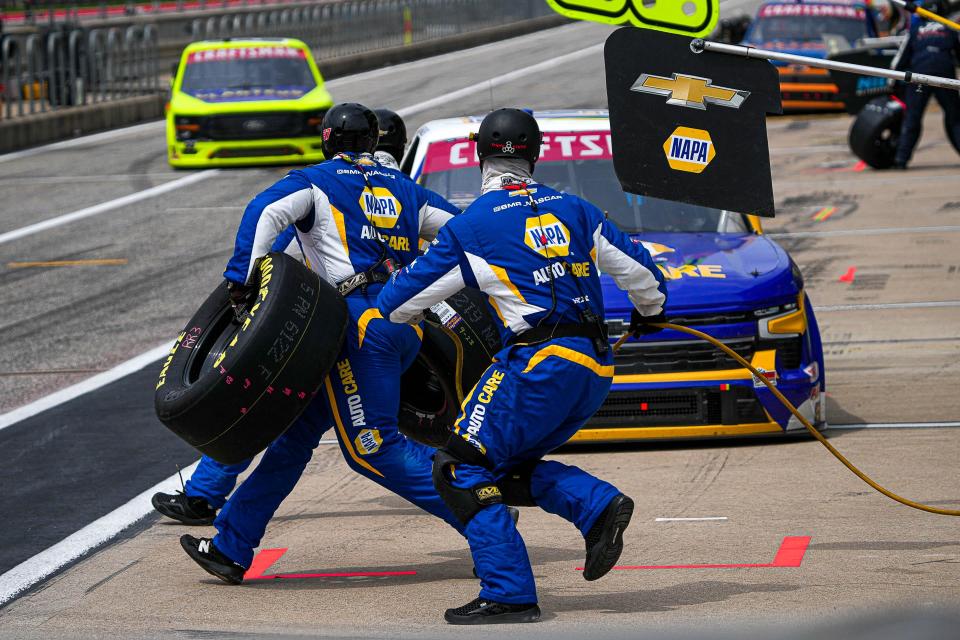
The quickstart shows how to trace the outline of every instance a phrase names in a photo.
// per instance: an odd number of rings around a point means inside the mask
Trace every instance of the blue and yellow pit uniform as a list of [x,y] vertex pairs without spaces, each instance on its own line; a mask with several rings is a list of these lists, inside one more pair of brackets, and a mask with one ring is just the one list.
[[509,181],[496,181],[462,214],[443,227],[428,252],[400,272],[379,294],[379,313],[393,322],[408,322],[426,308],[468,285],[487,293],[492,310],[501,321],[504,347],[464,401],[448,451],[468,443],[469,455],[460,450],[450,465],[439,463],[435,470],[452,488],[444,495],[450,505],[459,502],[456,493],[471,490],[478,504],[454,510],[463,521],[481,583],[480,598],[500,603],[524,604],[537,602],[533,574],[523,543],[502,501],[485,499],[497,496],[497,484],[506,495],[505,475],[525,468],[527,502],[571,521],[585,536],[619,490],[576,467],[540,458],[569,439],[600,406],[610,387],[614,371],[612,354],[601,329],[588,338],[604,308],[598,269],[609,274],[628,295],[643,317],[660,314],[667,298],[664,281],[646,249],[618,230],[597,207],[579,198],[538,184]]
[[461,530],[459,523],[435,491],[431,480],[432,449],[402,437],[397,428],[400,377],[419,351],[422,330],[417,326],[401,326],[383,320],[375,304],[385,276],[380,269],[387,260],[398,265],[410,263],[418,254],[418,239],[433,240],[441,226],[460,210],[410,180],[404,173],[377,164],[369,154],[339,154],[329,161],[290,173],[254,198],[247,207],[238,231],[234,255],[224,272],[227,280],[244,285],[252,273],[255,260],[269,251],[279,233],[293,224],[307,264],[329,283],[337,285],[364,273],[372,283],[345,294],[350,319],[344,345],[315,402],[268,450],[252,475],[237,489],[217,516],[214,546],[235,562],[248,567],[268,522],[284,497],[293,489],[322,434],[333,424],[344,456],[351,468]]

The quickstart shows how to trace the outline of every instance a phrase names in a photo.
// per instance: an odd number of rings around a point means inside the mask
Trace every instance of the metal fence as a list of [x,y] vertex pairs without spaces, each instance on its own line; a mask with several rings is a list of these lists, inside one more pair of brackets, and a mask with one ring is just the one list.
[[233,12],[190,21],[190,39],[217,39],[227,37],[295,37],[308,43],[317,59],[341,57],[389,47],[425,41],[473,30],[501,25],[552,14],[544,0],[354,0],[238,13]]
[[0,94],[3,118],[44,112],[53,109],[85,105],[139,95],[155,94],[160,90],[156,30],[152,25],[133,25],[125,28],[93,29],[63,29],[3,39],[0,48]]
[[[485,28],[513,23],[553,13],[543,0],[320,0],[290,4],[263,4],[251,0],[249,5],[234,4],[227,10],[188,14],[135,18],[125,26],[54,25],[24,33],[8,33],[0,36],[0,117],[8,118],[166,91],[166,83],[161,81],[186,44],[194,40],[234,37],[294,37],[308,42],[317,60],[339,58],[392,47],[403,46]],[[207,6],[215,6],[219,0],[211,0]]]

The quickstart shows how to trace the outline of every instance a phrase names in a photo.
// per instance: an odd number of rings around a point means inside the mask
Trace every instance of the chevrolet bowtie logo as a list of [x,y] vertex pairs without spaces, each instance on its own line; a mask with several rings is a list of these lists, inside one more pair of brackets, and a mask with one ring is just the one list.
[[745,99],[750,95],[750,91],[714,86],[711,79],[674,73],[672,78],[664,77],[643,73],[630,89],[634,91],[669,97],[666,103],[674,105],[705,110],[707,103],[738,109]]

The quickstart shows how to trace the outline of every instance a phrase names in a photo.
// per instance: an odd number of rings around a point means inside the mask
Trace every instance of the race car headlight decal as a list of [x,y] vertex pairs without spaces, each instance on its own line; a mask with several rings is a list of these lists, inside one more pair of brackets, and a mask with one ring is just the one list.
[[201,126],[198,118],[179,116],[175,118],[175,129],[177,139],[181,141],[191,140],[199,136]]
[[327,111],[322,109],[321,111],[305,113],[305,123],[309,132],[319,132],[319,128]]
[[765,321],[768,334],[803,334],[806,330],[806,317],[803,308],[796,311],[775,317]]
[[796,335],[805,333],[807,325],[804,300],[806,299],[802,290],[798,294],[796,303],[789,303],[780,307],[781,313],[773,317],[760,320],[760,334],[762,338],[785,334]]

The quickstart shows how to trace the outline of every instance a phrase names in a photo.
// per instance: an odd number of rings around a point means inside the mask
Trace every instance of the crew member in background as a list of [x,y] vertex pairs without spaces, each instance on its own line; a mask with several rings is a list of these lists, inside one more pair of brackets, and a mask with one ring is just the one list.
[[487,293],[494,313],[502,320],[504,346],[466,399],[449,441],[434,457],[434,480],[437,490],[463,525],[481,584],[480,596],[464,606],[446,611],[445,619],[454,625],[536,621],[540,615],[532,570],[524,544],[504,504],[538,506],[573,523],[584,536],[586,545],[585,580],[599,579],[613,567],[622,552],[622,536],[633,512],[633,502],[615,487],[575,467],[540,458],[568,440],[592,416],[607,396],[613,376],[613,358],[603,323],[603,297],[597,270],[607,273],[627,292],[636,309],[630,329],[637,332],[647,322],[663,321],[666,292],[663,278],[646,249],[618,230],[599,209],[582,199],[533,182],[532,173],[543,140],[535,118],[518,109],[499,109],[483,119],[476,139],[482,177],[482,195],[462,214],[443,227],[427,253],[399,272],[377,298],[381,315],[393,322],[413,322],[425,309],[468,285]]
[[[374,159],[383,166],[398,169],[403,156],[407,140],[406,126],[402,118],[394,111],[385,108],[375,109],[375,114],[378,120],[380,137],[374,152]],[[441,197],[431,192],[436,198]]]
[[321,127],[326,161],[289,174],[254,198],[247,208],[237,234],[235,252],[224,273],[238,303],[251,291],[248,281],[257,260],[268,252],[280,231],[294,225],[307,263],[324,279],[338,288],[348,304],[349,318],[344,347],[319,396],[302,417],[269,448],[251,476],[232,495],[214,522],[219,534],[212,540],[185,535],[180,539],[184,549],[202,568],[228,582],[239,584],[274,511],[294,487],[323,432],[333,422],[345,460],[356,471],[447,522],[461,532],[462,526],[434,489],[431,474],[433,449],[402,437],[397,426],[401,375],[420,351],[421,327],[397,325],[383,319],[376,307],[377,295],[393,270],[416,259],[419,239],[433,240],[441,226],[460,211],[450,203],[440,203],[402,172],[379,165],[372,156],[380,131],[373,111],[357,103],[336,104],[325,116]]
[[[907,39],[902,50],[898,54],[895,66],[897,70],[951,78],[955,78],[955,67],[960,56],[960,34],[937,22],[913,15],[911,19]],[[910,160],[921,134],[923,115],[931,95],[935,96],[944,114],[944,125],[948,136],[956,150],[960,153],[960,92],[943,88],[924,86],[914,86],[907,84],[904,91],[905,113],[896,150],[894,168],[905,169]],[[922,6],[932,12],[942,16],[947,5],[939,0],[928,1]]]

